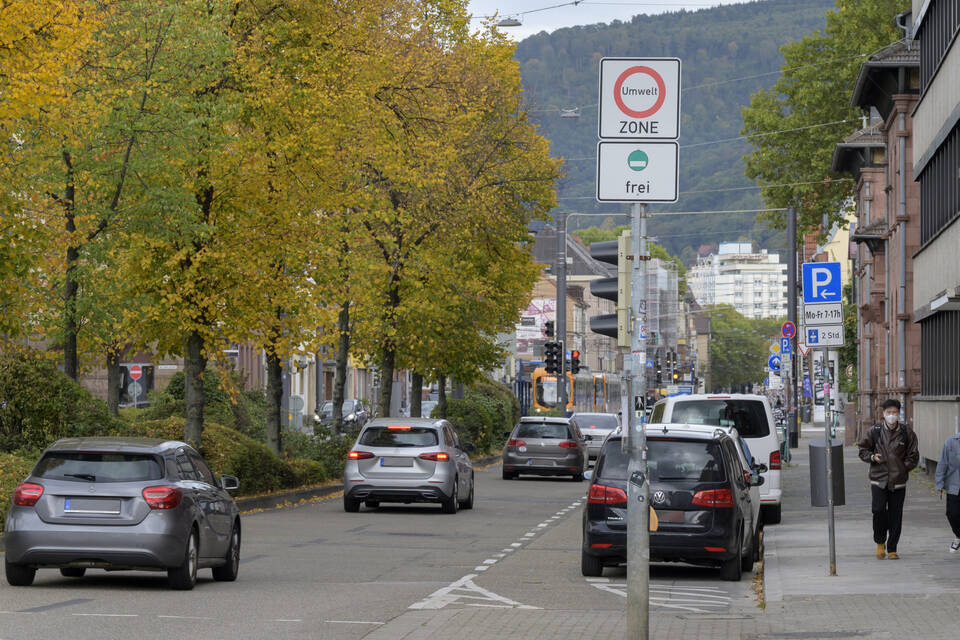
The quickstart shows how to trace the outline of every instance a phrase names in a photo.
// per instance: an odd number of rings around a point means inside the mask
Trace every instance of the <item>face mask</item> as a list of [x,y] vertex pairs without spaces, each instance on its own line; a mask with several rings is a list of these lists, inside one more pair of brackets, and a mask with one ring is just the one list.
[[884,419],[887,424],[892,426],[898,422],[899,416],[897,415],[884,415]]

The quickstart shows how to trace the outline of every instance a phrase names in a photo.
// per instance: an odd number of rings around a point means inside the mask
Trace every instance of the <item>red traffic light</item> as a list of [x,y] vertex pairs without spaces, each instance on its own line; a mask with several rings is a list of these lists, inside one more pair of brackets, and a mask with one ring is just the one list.
[[574,358],[579,358],[580,356],[581,355],[579,350],[575,350],[571,352],[571,357]]

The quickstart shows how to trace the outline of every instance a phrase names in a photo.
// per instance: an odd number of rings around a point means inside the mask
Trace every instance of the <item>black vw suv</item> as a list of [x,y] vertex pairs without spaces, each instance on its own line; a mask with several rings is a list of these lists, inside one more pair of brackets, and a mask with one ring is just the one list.
[[[723,431],[689,425],[656,425],[655,429],[648,428],[647,435],[650,501],[659,521],[658,531],[650,533],[650,558],[652,562],[677,562],[720,567],[722,578],[733,581],[740,580],[743,571],[750,571],[759,551],[757,538],[753,535],[749,482],[762,483],[762,477],[744,470],[735,448],[737,444]],[[618,432],[607,439],[596,464],[583,517],[582,575],[590,577],[600,576],[604,566],[625,563],[627,556],[627,454],[622,451],[622,436]]]

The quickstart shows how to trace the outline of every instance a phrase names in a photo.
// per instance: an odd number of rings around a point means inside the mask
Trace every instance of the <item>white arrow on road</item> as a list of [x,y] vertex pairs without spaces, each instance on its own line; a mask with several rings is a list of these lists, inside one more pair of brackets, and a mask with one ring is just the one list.
[[[539,607],[522,604],[494,593],[475,584],[473,580],[479,574],[469,574],[445,587],[438,590],[423,600],[410,606],[409,609],[441,609],[449,605],[457,603],[473,606],[504,608],[533,609],[539,609]],[[459,602],[463,600],[486,601],[484,602]]]

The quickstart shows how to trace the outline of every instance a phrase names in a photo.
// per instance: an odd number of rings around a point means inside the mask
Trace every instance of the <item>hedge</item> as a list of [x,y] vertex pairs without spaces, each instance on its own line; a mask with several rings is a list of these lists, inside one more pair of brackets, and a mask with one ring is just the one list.
[[504,434],[508,434],[519,420],[521,412],[520,404],[510,389],[504,385],[491,381],[483,381],[467,389],[463,399],[449,399],[447,409],[447,418],[453,425],[462,439],[475,445],[478,453],[489,453],[501,448],[505,440]]

